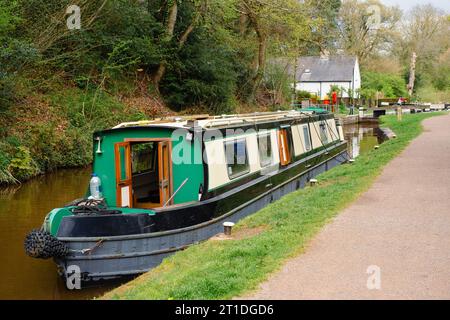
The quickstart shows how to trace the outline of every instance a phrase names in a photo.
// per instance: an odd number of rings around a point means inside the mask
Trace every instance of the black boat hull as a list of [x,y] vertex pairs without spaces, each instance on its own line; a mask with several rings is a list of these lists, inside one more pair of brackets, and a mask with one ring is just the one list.
[[[237,222],[247,216],[261,209],[285,195],[304,187],[310,179],[348,160],[348,156],[345,143],[341,143],[330,150],[324,150],[314,156],[314,163],[309,159],[303,159],[282,171],[270,176],[262,177],[257,181],[248,185],[244,185],[238,190],[232,190],[210,199],[194,204],[172,209],[162,210],[155,216],[162,218],[156,220],[156,232],[133,235],[90,237],[66,237],[58,235],[58,239],[67,244],[71,252],[66,257],[55,259],[60,273],[63,277],[67,277],[70,270],[79,270],[83,281],[110,279],[126,276],[141,274],[159,265],[163,259],[178,251],[186,248],[191,245],[204,241],[223,231],[223,222]],[[179,221],[176,229],[164,230],[169,225],[173,227],[173,221]]]

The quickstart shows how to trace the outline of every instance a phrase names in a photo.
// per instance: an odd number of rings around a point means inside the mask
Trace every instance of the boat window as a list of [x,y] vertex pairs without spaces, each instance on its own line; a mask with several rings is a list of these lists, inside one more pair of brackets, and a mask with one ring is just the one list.
[[258,136],[258,144],[260,159],[260,163],[261,167],[266,167],[272,164],[272,154],[271,137],[270,133],[266,134],[263,134]]
[[303,134],[305,142],[305,150],[307,151],[311,151],[312,147],[311,146],[311,141],[309,129],[307,125],[303,127]]
[[155,170],[156,148],[154,142],[145,143],[133,144],[131,148],[132,162],[132,175],[145,173],[147,172],[151,172]]
[[326,145],[327,143],[328,145],[328,140],[326,124],[325,123],[321,123],[319,127],[320,127],[320,137],[322,144]]
[[238,139],[240,140],[229,141],[224,143],[227,167],[228,174],[230,179],[233,179],[242,176],[249,172],[249,164],[246,145],[246,139]]

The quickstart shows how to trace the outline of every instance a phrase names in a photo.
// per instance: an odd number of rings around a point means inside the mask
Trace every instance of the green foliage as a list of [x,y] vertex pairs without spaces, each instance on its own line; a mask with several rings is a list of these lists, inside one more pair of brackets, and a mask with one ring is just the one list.
[[388,98],[404,97],[407,96],[406,83],[404,79],[399,76],[390,74],[379,73],[373,72],[362,72],[362,81],[361,96],[365,98],[374,98],[377,92],[382,93],[378,96],[381,98],[383,97]]
[[14,153],[15,149],[12,145],[6,142],[0,142],[0,167],[1,169],[6,170],[12,158],[12,154]]
[[432,81],[433,87],[439,91],[450,91],[450,62],[446,65],[440,66],[439,70],[434,74]]
[[[76,128],[85,128],[91,131],[104,129],[115,125],[119,122],[123,121],[125,116],[124,105],[102,90],[97,88],[94,90],[81,91],[77,89],[66,89],[64,92],[51,95],[51,103],[60,110],[61,113],[67,116],[70,126]],[[128,115],[130,120],[142,120],[141,118],[136,119],[135,115]]]
[[17,152],[11,160],[8,169],[12,176],[19,180],[25,180],[38,174],[40,171],[37,165],[31,156],[29,149],[23,146],[17,147]]
[[191,40],[185,47],[171,62],[166,76],[161,84],[161,91],[165,97],[167,103],[177,110],[182,110],[189,106],[206,106],[211,113],[216,114],[231,112],[234,108],[234,95],[237,78],[237,71],[233,62],[234,56],[230,49],[223,45],[208,37],[206,29],[201,35],[192,36]]
[[[45,64],[57,69],[61,69],[76,78],[83,77],[94,77],[94,81],[102,81],[103,77],[112,78],[133,75],[137,68],[151,69],[157,65],[161,59],[160,50],[156,41],[161,33],[161,26],[152,16],[146,12],[138,1],[119,0],[106,2],[100,15],[94,15],[104,1],[92,0],[86,5],[82,7],[83,17],[82,23],[89,19],[90,15],[95,19],[93,25],[70,32],[61,29],[61,36],[53,38],[50,46],[45,48],[44,53],[47,59],[43,60]],[[31,20],[38,22],[47,20],[50,12],[61,10],[61,3],[57,0],[51,0],[40,13],[34,13],[33,3],[23,4],[25,12],[33,11]],[[49,26],[47,21],[43,26]],[[39,33],[36,37],[43,37]]]
[[0,144],[0,183],[14,183],[18,180],[24,181],[40,173],[62,167],[78,167],[88,165],[92,160],[92,132],[112,126],[124,121],[143,120],[146,116],[139,112],[126,110],[125,106],[119,102],[113,97],[102,90],[92,89],[83,91],[73,88],[49,95],[49,112],[62,117],[63,122],[52,120],[28,123],[26,127],[22,129],[19,136],[8,135],[7,131],[0,133],[5,136]]
[[310,95],[312,94],[307,91],[299,90],[301,91],[297,91],[296,96],[297,96],[297,100],[308,99],[309,99],[313,96]]
[[344,92],[343,88],[337,85],[332,85],[330,88],[330,92],[328,94],[331,99],[333,92],[336,92],[338,96],[338,97],[342,96]]
[[441,91],[436,89],[432,86],[426,86],[418,89],[416,93],[416,100],[421,101],[425,101],[433,103],[446,103],[450,101],[450,90],[443,90]]
[[340,103],[339,108],[339,114],[341,114],[345,115],[349,114],[349,109],[344,105],[346,104]]
[[34,47],[28,41],[13,38],[13,34],[18,24],[22,21],[18,14],[18,1],[4,0],[0,0],[0,83],[0,112],[5,111],[15,100],[17,95],[16,88],[16,84],[17,72],[21,70],[25,65],[35,62],[38,58],[38,54]]
[[17,4],[18,1],[14,0],[0,0],[0,41],[10,32],[14,30],[16,26],[20,19],[16,14]]
[[305,43],[306,47],[306,55],[316,55],[320,54],[321,49],[326,48],[331,49],[335,44],[336,39],[338,36],[338,28],[337,30],[339,11],[342,5],[341,0],[324,0],[320,1],[312,0],[306,0],[307,7],[309,15],[315,17],[314,21],[314,25],[312,25],[313,33],[312,35],[313,41]]
[[4,142],[0,142],[0,184],[12,184],[17,183],[21,180],[26,180],[40,173],[40,171],[31,154],[28,148],[20,145],[20,140],[16,137],[8,137]]
[[8,109],[13,102],[15,98],[16,93],[15,92],[15,83],[13,79],[0,71],[0,114],[1,116],[1,113]]
[[275,64],[269,64],[266,69],[263,80],[263,86],[270,96],[272,101],[272,105],[279,105],[283,104],[287,101],[290,101],[293,93],[292,86],[292,77],[290,77],[286,70],[286,67],[282,65],[274,63]]
[[[270,105],[280,107],[291,99],[290,81],[286,71],[264,63],[280,56],[291,58],[300,54],[316,54],[322,49],[335,47],[340,16],[341,0],[311,1],[284,0],[246,1],[247,6],[242,6],[243,2],[234,0],[195,0],[177,1],[178,8],[172,30],[169,23],[174,1],[104,0],[22,0],[0,0],[0,107],[1,125],[8,126],[23,115],[29,125],[19,127],[19,145],[13,147],[26,146],[41,171],[50,170],[57,167],[83,165],[91,160],[91,132],[113,126],[119,122],[146,119],[143,111],[131,111],[120,101],[150,100],[157,95],[157,102],[163,100],[171,110],[201,109],[213,114],[233,112],[239,103],[251,104],[258,100],[266,109]],[[406,96],[404,81],[398,77],[379,74],[367,73],[363,82],[363,95],[370,96],[381,90],[385,96]],[[66,8],[73,3],[81,7],[81,30],[68,30]],[[448,88],[448,71],[432,79],[435,88]],[[50,119],[39,119],[46,114],[32,103],[34,95],[45,105],[49,104]],[[6,171],[14,152],[2,155],[0,168]],[[2,138],[10,137],[9,128],[0,128]],[[163,70],[162,81],[158,81],[159,70]],[[310,98],[309,94],[300,94],[298,98]],[[359,42],[366,49],[371,46],[363,42]]]

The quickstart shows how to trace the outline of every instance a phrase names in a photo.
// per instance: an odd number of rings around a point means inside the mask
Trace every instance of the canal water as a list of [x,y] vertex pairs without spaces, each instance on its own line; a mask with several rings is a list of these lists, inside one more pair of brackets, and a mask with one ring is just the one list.
[[349,154],[352,158],[356,158],[362,154],[366,153],[375,148],[375,146],[380,145],[384,140],[383,136],[378,124],[374,123],[363,123],[361,124],[353,124],[344,126],[344,133],[345,137],[348,142],[348,150]]
[[[45,215],[54,208],[65,204],[84,195],[89,182],[91,168],[63,170],[39,177],[18,187],[13,187],[6,189],[0,189],[0,252],[2,256],[0,266],[0,299],[90,299],[98,296],[118,285],[117,283],[110,283],[106,285],[71,291],[67,290],[64,283],[56,274],[56,268],[52,260],[38,260],[27,257],[24,252],[23,244],[26,234],[31,230],[41,226]],[[369,151],[382,142],[378,136],[378,125],[349,125],[344,128],[344,132],[349,143],[349,153],[355,157],[362,153]]]
[[30,258],[25,254],[23,245],[25,236],[30,230],[40,227],[46,214],[54,208],[63,205],[76,198],[82,197],[85,193],[89,182],[91,169],[84,169],[62,170],[36,178],[18,187],[11,187],[7,189],[0,189],[0,252],[1,256],[0,271],[1,276],[0,283],[0,299],[86,299],[96,297],[112,287],[110,286],[96,287],[72,291],[66,290],[64,282],[56,275],[56,267],[52,260],[39,260]]

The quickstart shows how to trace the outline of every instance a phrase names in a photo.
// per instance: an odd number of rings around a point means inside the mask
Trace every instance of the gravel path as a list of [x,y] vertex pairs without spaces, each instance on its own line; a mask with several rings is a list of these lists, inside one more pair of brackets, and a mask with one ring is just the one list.
[[388,165],[369,191],[336,218],[319,233],[310,244],[304,254],[287,262],[281,270],[260,286],[259,290],[245,298],[252,299],[437,299],[450,299],[450,115],[428,119],[424,122],[425,132],[418,138],[397,158]]

